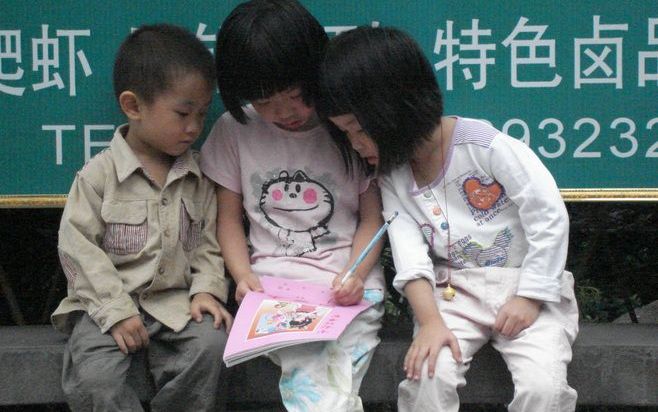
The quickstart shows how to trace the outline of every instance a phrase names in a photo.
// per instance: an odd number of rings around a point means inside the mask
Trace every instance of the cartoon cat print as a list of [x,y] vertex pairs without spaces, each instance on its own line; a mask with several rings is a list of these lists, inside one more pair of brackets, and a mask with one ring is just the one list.
[[296,170],[292,176],[286,171],[281,171],[278,177],[263,183],[259,206],[267,221],[272,224],[280,241],[280,246],[286,256],[300,256],[316,250],[315,239],[330,233],[327,226],[333,214],[334,206],[334,199],[330,192],[321,183],[310,178],[302,170]]

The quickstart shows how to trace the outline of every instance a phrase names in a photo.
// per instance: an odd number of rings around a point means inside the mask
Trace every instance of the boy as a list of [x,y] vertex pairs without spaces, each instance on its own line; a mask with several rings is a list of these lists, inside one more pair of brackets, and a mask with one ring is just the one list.
[[118,127],[108,148],[88,162],[75,178],[64,210],[59,233],[59,256],[68,281],[68,295],[52,315],[52,321],[56,328],[71,334],[64,353],[63,389],[72,410],[142,410],[138,396],[126,383],[126,375],[135,352],[145,349],[149,367],[155,381],[156,393],[151,402],[151,410],[210,410],[214,408],[222,355],[232,318],[219,301],[227,298],[227,285],[215,233],[216,201],[213,183],[203,178],[190,147],[202,131],[205,116],[211,102],[215,76],[212,55],[192,33],[178,27],[164,24],[142,27],[128,36],[119,49],[114,66],[114,93],[129,122]]

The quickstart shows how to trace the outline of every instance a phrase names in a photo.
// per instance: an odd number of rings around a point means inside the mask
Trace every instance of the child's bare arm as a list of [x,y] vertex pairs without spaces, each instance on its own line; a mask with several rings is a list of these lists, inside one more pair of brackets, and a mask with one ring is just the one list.
[[220,186],[217,195],[218,202],[217,237],[222,251],[226,266],[237,285],[236,294],[236,301],[241,302],[245,294],[250,290],[263,291],[258,278],[252,271],[251,268],[243,219],[242,195]]
[[358,303],[363,298],[364,282],[373,267],[378,261],[383,245],[383,241],[378,242],[362,262],[357,267],[353,275],[346,283],[341,286],[340,282],[346,271],[354,263],[361,252],[379,229],[383,223],[381,198],[378,186],[373,181],[365,192],[359,196],[359,223],[354,238],[349,262],[343,273],[334,279],[333,286],[335,291],[334,298],[336,302],[342,305],[350,305]]
[[415,316],[419,324],[419,329],[404,359],[404,368],[407,379],[419,380],[424,360],[428,358],[428,377],[433,378],[437,359],[439,352],[443,346],[449,346],[452,352],[453,357],[457,362],[461,362],[461,352],[456,337],[446,326],[438,310],[434,297],[432,287],[425,278],[408,281],[404,289],[406,295],[412,307]]
[[519,296],[515,296],[504,304],[498,312],[494,326],[495,330],[503,335],[511,338],[516,336],[520,332],[533,324],[537,318],[541,309],[542,301],[532,299]]

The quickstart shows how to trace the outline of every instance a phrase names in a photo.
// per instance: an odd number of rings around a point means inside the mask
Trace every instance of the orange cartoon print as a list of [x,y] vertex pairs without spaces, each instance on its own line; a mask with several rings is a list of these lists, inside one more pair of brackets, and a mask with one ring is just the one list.
[[463,186],[464,191],[467,195],[468,203],[473,207],[480,210],[487,210],[494,206],[500,198],[504,191],[503,187],[499,183],[495,181],[489,184],[483,184],[479,178],[475,177],[470,177],[464,181]]

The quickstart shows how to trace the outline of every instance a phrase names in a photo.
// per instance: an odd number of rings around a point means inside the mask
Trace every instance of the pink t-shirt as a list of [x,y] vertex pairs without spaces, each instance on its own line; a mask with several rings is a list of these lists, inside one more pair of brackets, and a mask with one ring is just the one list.
[[[201,169],[208,177],[220,185],[243,196],[243,204],[249,223],[249,237],[252,271],[257,274],[304,280],[329,285],[335,275],[346,269],[358,220],[359,195],[367,189],[371,180],[356,170],[353,178],[347,174],[340,153],[324,127],[320,126],[308,131],[300,132],[285,131],[265,121],[250,106],[245,108],[250,121],[244,126],[226,112],[215,124],[201,150]],[[366,279],[366,288],[384,289],[384,282],[381,267],[377,264]]]

